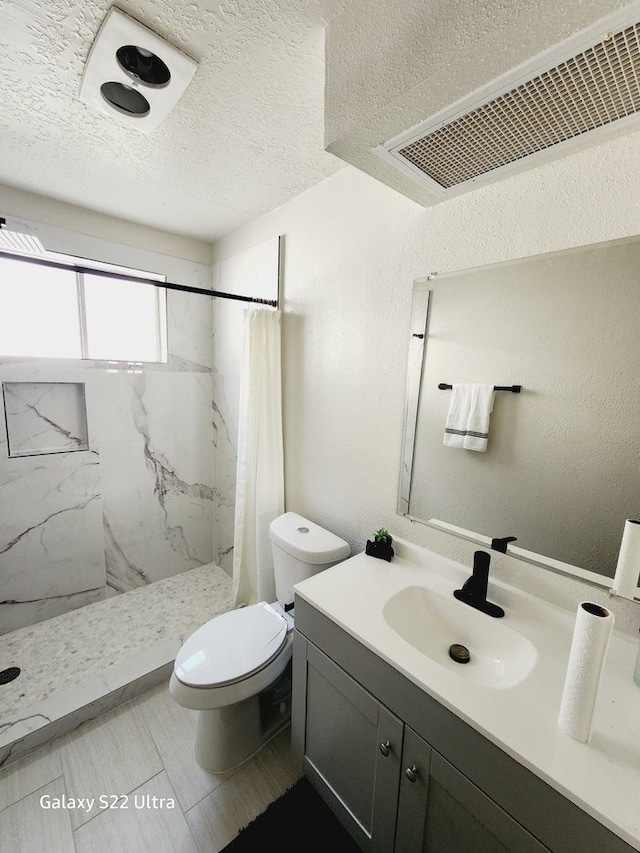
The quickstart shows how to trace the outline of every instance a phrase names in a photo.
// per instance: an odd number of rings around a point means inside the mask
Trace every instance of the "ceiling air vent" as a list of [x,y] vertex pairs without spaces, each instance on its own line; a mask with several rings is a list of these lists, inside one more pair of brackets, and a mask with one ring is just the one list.
[[[596,141],[598,133],[620,128],[637,120],[640,113],[640,24],[629,22],[630,8],[626,8],[624,22],[621,14],[603,21],[560,46],[534,59],[448,109],[379,147],[377,151],[405,172],[442,194],[483,178],[497,178],[518,166],[533,164],[544,155],[579,142]],[[638,3],[632,9],[640,20]]]

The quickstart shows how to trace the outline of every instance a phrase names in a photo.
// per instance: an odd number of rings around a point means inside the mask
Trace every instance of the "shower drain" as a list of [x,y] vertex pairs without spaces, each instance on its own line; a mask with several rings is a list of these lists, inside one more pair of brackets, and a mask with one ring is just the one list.
[[19,675],[21,671],[19,667],[11,667],[0,671],[0,685],[6,684],[16,679]]

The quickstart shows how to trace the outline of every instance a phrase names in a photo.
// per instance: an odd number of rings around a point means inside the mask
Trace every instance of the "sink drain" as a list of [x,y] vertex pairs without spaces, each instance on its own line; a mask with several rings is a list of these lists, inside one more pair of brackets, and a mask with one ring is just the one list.
[[456,663],[465,664],[470,661],[470,654],[468,648],[460,644],[452,644],[449,649],[449,655]]
[[6,684],[16,679],[19,675],[21,671],[19,667],[11,667],[0,671],[0,685]]

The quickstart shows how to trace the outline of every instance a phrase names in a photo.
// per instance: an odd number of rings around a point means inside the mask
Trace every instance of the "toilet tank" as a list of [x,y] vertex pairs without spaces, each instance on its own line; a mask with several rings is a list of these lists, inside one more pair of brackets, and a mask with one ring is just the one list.
[[293,585],[347,558],[350,554],[350,545],[334,534],[293,512],[287,512],[272,521],[269,528],[273,555],[276,595],[278,601],[282,604],[292,604],[294,596]]

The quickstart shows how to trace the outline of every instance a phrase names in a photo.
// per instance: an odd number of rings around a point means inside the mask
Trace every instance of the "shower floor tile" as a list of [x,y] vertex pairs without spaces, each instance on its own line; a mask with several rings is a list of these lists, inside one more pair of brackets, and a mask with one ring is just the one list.
[[70,715],[82,707],[91,705],[98,714],[101,701],[119,691],[118,705],[140,692],[141,683],[160,668],[171,663],[184,639],[207,620],[233,607],[231,578],[218,566],[209,564],[13,632],[0,637],[0,669],[17,666],[22,672],[16,680],[0,687],[0,747],[15,739],[11,734],[21,737],[56,719],[66,718],[69,731]]

